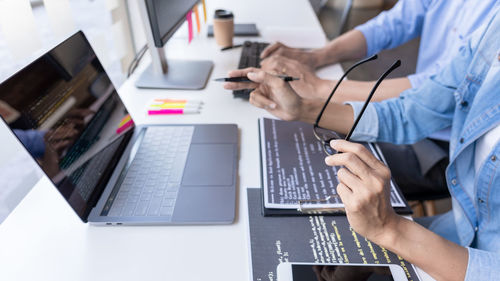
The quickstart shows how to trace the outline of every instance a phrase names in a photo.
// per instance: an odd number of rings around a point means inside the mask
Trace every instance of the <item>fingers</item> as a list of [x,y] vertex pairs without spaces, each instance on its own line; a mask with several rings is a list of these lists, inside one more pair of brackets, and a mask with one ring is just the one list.
[[261,64],[262,69],[268,71],[273,71],[277,73],[278,74],[295,74],[296,72],[299,68],[298,62],[292,59],[278,55],[273,55],[275,56],[270,57],[267,59],[262,61]]
[[282,89],[286,86],[286,82],[285,82],[280,78],[261,70],[257,70],[256,72],[249,72],[247,75],[248,78],[253,81],[266,87],[269,87],[275,90]]
[[227,82],[222,86],[227,90],[235,90],[250,89],[254,89],[258,87],[258,85],[257,83],[245,82]]
[[78,135],[79,131],[73,128],[73,126],[62,126],[60,127],[59,127],[54,130],[49,131],[45,136],[49,141],[58,141],[67,139],[71,139]]
[[346,168],[343,168],[339,169],[337,174],[339,182],[344,184],[352,189],[362,185],[362,182],[359,177],[355,175],[347,169]]
[[[254,89],[258,87],[258,83],[240,82],[227,82],[222,86],[227,90],[235,90],[250,89]],[[253,67],[242,69],[241,69],[230,71],[228,74],[229,77],[246,77],[249,72],[253,72],[258,71],[258,69]]]
[[252,67],[248,67],[250,68],[239,69],[230,71],[228,74],[229,77],[246,77],[249,72],[255,72],[259,70],[258,68]]
[[261,53],[260,58],[263,59],[267,57],[276,51],[284,46],[282,43],[278,42],[277,42],[265,48]]
[[330,166],[345,166],[348,170],[359,178],[362,179],[371,172],[372,169],[364,162],[354,153],[350,152],[341,153],[332,155],[325,158],[325,163]]
[[374,169],[379,169],[383,167],[385,168],[385,165],[380,161],[363,145],[343,140],[333,140],[330,144],[332,148],[338,151],[344,152],[348,152],[352,153],[356,155],[364,162],[370,167]]
[[251,92],[249,102],[253,105],[260,108],[268,110],[271,110],[276,109],[277,105],[271,100],[266,97],[265,97],[258,89]]
[[[349,206],[353,199],[353,192],[349,187],[342,183],[339,183],[336,188],[337,192],[345,206]],[[355,196],[354,199],[356,199]]]

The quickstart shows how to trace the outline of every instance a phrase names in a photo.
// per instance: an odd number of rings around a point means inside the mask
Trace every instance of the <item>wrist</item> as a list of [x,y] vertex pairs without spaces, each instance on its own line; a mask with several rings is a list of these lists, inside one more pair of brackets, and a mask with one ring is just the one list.
[[404,232],[405,224],[411,221],[403,217],[394,213],[393,212],[393,217],[389,221],[384,227],[384,229],[380,235],[370,240],[383,247],[389,249],[393,249],[397,245],[399,240],[402,236]]
[[322,66],[332,63],[334,63],[330,58],[329,60],[330,49],[328,45],[326,46],[321,48],[315,49],[311,52],[312,56],[312,66],[315,70],[316,69]]
[[313,124],[315,123],[317,116],[323,104],[318,100],[314,99],[302,99],[302,101],[300,107],[300,112],[298,120],[306,123]]
[[326,100],[330,94],[333,88],[337,81],[318,78],[318,80],[315,85],[317,85],[315,89],[316,93],[315,92],[315,96]]

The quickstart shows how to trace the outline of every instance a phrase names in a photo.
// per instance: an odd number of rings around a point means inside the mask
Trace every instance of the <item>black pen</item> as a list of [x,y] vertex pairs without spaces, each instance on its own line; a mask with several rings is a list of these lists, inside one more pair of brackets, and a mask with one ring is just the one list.
[[[246,77],[229,77],[227,78],[220,78],[214,79],[214,81],[221,82],[254,82],[252,81]],[[299,80],[299,78],[283,75],[276,75],[276,77],[278,77],[282,79],[286,82]]]
[[239,45],[234,45],[222,48],[221,51],[223,51],[235,48],[241,47],[244,45],[240,44],[237,44]]

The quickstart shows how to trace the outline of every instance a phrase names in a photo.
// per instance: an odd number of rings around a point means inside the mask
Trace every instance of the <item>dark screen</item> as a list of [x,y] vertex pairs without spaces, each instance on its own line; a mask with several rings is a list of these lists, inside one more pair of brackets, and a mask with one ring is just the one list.
[[199,0],[146,0],[146,5],[156,47],[162,47],[173,34],[184,20],[188,11],[192,9]]
[[339,266],[327,265],[304,265],[292,264],[292,271],[293,281],[394,281],[391,274],[388,266],[361,266],[343,265]]
[[81,218],[86,221],[89,213],[101,194],[125,147],[130,138],[134,124],[118,95],[113,85],[83,34],[80,31],[11,77],[0,85],[0,115],[32,156]]

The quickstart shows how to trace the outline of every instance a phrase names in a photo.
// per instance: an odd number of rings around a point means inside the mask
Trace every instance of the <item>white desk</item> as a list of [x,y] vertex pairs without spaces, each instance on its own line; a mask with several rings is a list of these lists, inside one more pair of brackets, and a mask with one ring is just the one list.
[[[250,270],[246,187],[260,187],[260,181],[257,118],[269,115],[265,112],[249,105],[247,101],[233,98],[231,92],[223,90],[220,83],[210,82],[203,91],[182,91],[138,90],[133,84],[140,69],[120,88],[120,93],[137,123],[237,123],[240,134],[237,219],[234,224],[219,226],[105,227],[97,227],[82,223],[47,179],[42,179],[0,227],[0,280],[123,280],[250,280]],[[264,27],[296,28],[303,30],[316,30],[314,41],[325,42],[325,36],[307,0],[209,0],[209,16],[217,8],[223,7],[234,11],[237,22],[256,22],[261,31]],[[211,78],[225,76],[228,71],[236,68],[240,54],[240,49],[220,52],[213,39],[198,36],[189,46],[181,35],[172,40],[167,48],[167,55],[178,58],[209,58],[215,62]],[[206,104],[200,115],[150,117],[145,114],[145,105],[153,99],[161,97],[202,99]],[[342,71],[338,65],[320,71],[320,75],[332,78],[339,77]],[[266,37],[258,40],[267,41]]]

